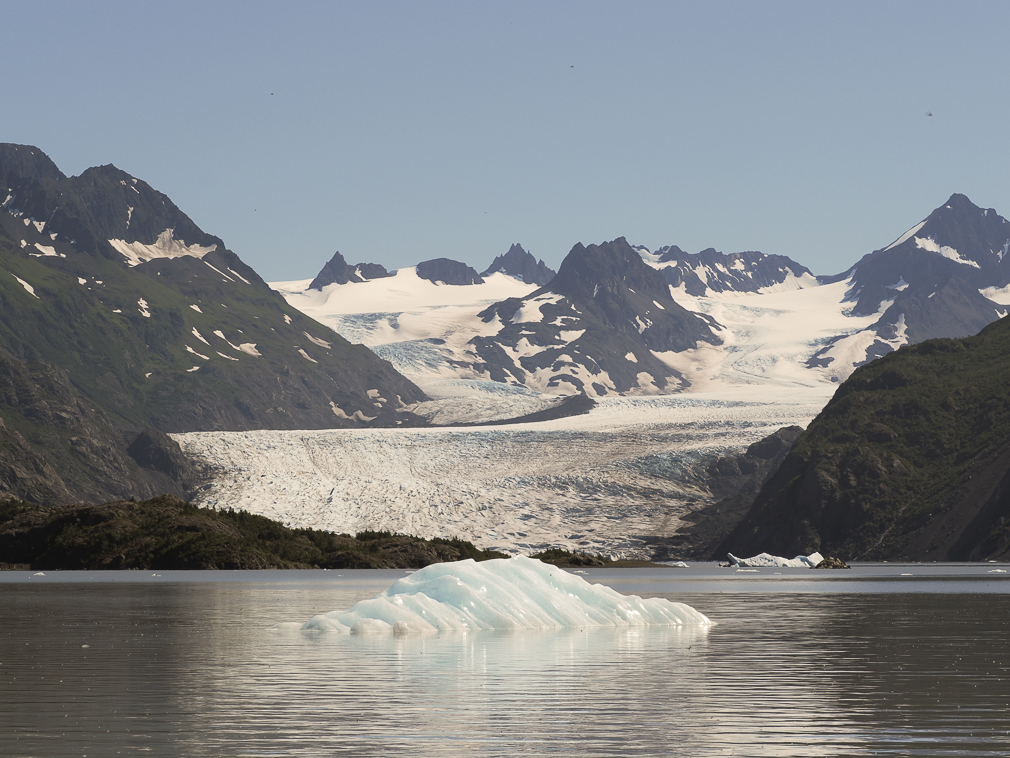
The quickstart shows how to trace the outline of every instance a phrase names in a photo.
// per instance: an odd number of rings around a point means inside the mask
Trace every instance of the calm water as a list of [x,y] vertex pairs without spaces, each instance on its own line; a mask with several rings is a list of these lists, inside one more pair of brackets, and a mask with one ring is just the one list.
[[384,589],[405,572],[220,572],[0,573],[0,755],[5,756],[616,756],[1010,756],[1010,676],[1007,653],[1010,589],[1007,566],[861,566],[847,572],[776,569],[742,572],[707,565],[689,569],[589,571],[586,577],[624,592],[686,601],[719,623],[709,630],[586,630],[451,634],[422,638],[311,636],[277,629],[280,623],[306,620],[318,612],[345,608]]

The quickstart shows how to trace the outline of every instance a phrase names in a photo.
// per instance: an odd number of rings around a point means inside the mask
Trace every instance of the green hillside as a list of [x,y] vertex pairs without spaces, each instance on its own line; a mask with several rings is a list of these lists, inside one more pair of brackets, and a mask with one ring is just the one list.
[[976,560],[1010,557],[1010,321],[994,322],[976,336],[962,339],[937,339],[902,348],[855,371],[799,439],[775,475],[766,484],[745,520],[718,549],[717,556],[728,551],[743,555],[764,551],[790,556],[815,550],[858,560]]

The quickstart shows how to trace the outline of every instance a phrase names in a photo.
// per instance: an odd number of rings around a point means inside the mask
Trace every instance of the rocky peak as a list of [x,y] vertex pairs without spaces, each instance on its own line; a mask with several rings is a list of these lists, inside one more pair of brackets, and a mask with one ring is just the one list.
[[508,252],[495,258],[492,263],[480,276],[486,276],[500,272],[519,279],[529,284],[543,285],[548,283],[556,273],[547,266],[542,259],[538,261],[533,255],[528,252],[519,244],[515,243],[510,248]]
[[392,272],[387,271],[383,265],[372,263],[360,263],[353,265],[347,264],[341,253],[337,251],[328,263],[327,262],[309,286],[309,289],[321,290],[329,284],[345,284],[349,282],[359,282],[392,276]]

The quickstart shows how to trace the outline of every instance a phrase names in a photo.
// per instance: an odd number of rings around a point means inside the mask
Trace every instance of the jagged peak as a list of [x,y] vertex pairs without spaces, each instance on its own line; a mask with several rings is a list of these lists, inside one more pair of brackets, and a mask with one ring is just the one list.
[[5,172],[10,176],[19,176],[27,179],[42,180],[61,180],[67,178],[48,155],[35,146],[10,143],[0,143],[0,174]]

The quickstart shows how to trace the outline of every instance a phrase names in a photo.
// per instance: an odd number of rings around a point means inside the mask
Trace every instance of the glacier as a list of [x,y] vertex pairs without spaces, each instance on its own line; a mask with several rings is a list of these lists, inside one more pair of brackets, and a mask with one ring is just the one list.
[[[457,537],[514,555],[555,547],[623,558],[649,558],[651,539],[671,536],[682,526],[684,516],[708,502],[705,469],[717,456],[732,454],[786,425],[807,425],[829,399],[830,385],[809,388],[757,385],[731,392],[601,399],[589,413],[545,422],[490,426],[401,429],[361,429],[184,433],[173,435],[187,455],[203,462],[215,474],[192,501],[205,508],[246,510],[292,525],[352,534],[367,530],[386,530],[425,537]],[[522,412],[539,407],[541,400],[504,385],[482,382],[502,390],[501,396],[477,391],[456,397],[450,414],[448,400],[431,402],[434,412],[459,419],[501,414],[509,406]]]
[[643,599],[637,596],[625,596],[606,586],[590,583],[580,577],[534,559],[517,556],[509,559],[496,559],[478,563],[471,560],[434,564],[396,581],[388,589],[371,599],[360,601],[349,609],[317,615],[301,627],[303,631],[354,633],[430,634],[442,631],[553,629],[571,627],[711,626],[711,620],[690,606],[660,598]]

